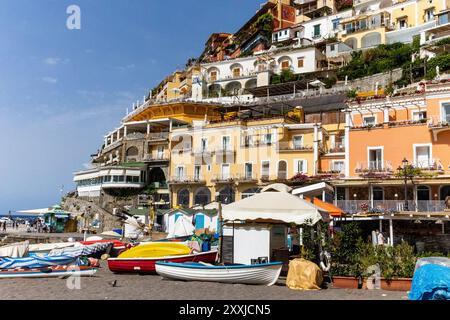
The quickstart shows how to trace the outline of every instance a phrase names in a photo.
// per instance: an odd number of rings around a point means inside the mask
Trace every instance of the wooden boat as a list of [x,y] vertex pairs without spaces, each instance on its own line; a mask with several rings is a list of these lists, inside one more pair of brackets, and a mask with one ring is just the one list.
[[185,255],[164,256],[148,258],[127,258],[121,257],[115,258],[111,258],[107,260],[109,269],[115,273],[130,273],[149,274],[153,274],[156,272],[155,267],[155,263],[163,261],[168,261],[181,263],[184,262],[199,262],[212,263],[216,261],[217,255],[217,250],[205,252],[185,254]]
[[185,263],[163,262],[157,262],[155,267],[157,273],[165,278],[178,280],[193,281],[218,282],[225,283],[242,284],[265,285],[270,286],[276,283],[280,274],[282,267],[282,262],[276,262],[263,264],[249,265],[232,265],[218,266],[201,263]]
[[192,253],[190,252],[193,250],[184,244],[176,242],[151,242],[147,243],[143,243],[124,252],[119,255],[118,258],[152,258],[168,256],[185,255]]
[[82,266],[52,266],[45,268],[38,268],[30,269],[26,268],[6,269],[0,270],[0,279],[5,278],[43,278],[58,277],[81,276],[93,276],[97,272],[97,268]]

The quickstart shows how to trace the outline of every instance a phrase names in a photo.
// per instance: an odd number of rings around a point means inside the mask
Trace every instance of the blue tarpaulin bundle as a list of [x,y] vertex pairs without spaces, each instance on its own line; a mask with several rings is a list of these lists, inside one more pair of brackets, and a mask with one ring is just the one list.
[[450,267],[434,264],[425,264],[416,270],[413,277],[412,287],[409,296],[409,300],[450,300]]

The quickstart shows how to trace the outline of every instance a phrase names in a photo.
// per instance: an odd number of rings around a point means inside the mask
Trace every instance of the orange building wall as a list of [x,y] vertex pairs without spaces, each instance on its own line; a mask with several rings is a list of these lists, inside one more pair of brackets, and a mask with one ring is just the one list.
[[356,176],[355,171],[358,162],[368,162],[368,147],[384,146],[383,161],[390,161],[394,170],[402,164],[402,160],[406,157],[410,161],[414,161],[414,157],[413,144],[421,144],[432,143],[432,158],[439,158],[447,174],[449,173],[450,157],[450,131],[442,132],[437,135],[438,141],[433,141],[432,132],[426,124],[420,125],[378,129],[364,130],[350,130],[350,157],[349,162],[350,176]]

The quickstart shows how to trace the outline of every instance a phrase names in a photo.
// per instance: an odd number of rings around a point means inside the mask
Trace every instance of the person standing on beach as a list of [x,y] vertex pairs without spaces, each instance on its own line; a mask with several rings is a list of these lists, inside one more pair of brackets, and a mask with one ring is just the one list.
[[7,224],[5,220],[3,223],[3,227],[2,227],[4,232],[6,232],[6,224]]

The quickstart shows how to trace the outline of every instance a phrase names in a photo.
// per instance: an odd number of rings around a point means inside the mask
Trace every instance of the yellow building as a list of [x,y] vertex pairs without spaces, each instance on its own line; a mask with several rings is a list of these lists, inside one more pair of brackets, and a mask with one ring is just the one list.
[[394,0],[390,2],[375,0],[354,0],[353,17],[339,21],[341,30],[338,34],[338,39],[354,49],[363,49],[372,47],[382,44],[390,44],[396,42],[411,42],[413,37],[430,28],[434,27],[436,23],[436,14],[450,7],[450,0]]
[[304,123],[303,118],[275,116],[267,118],[254,118],[212,122],[196,121],[189,127],[175,129],[170,133],[171,148],[170,177],[169,181],[172,205],[190,207],[211,202],[218,196],[223,203],[229,203],[250,196],[266,185],[278,182],[286,183],[299,173],[312,177],[326,172],[343,173],[345,164],[344,158],[345,154],[339,143],[344,127],[337,124],[328,125],[329,131],[319,123]]

